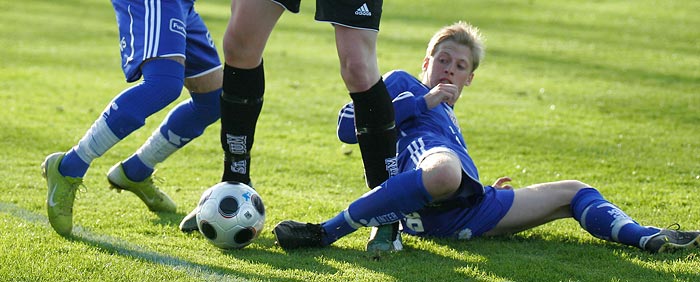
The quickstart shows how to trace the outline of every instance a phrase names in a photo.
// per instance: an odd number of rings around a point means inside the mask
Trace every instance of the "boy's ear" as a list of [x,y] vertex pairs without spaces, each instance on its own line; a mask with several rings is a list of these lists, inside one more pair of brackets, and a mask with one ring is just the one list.
[[425,57],[423,61],[422,67],[422,71],[425,72],[427,69],[429,64],[430,58],[431,57]]
[[468,78],[465,82],[465,86],[469,86],[471,83],[474,77],[474,73],[473,72],[471,73],[470,74]]

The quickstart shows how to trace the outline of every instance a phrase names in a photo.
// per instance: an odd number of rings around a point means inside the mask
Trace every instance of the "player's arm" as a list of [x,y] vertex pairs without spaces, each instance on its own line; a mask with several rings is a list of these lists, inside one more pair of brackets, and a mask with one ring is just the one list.
[[351,102],[344,105],[338,113],[337,134],[338,137],[341,142],[349,144],[354,144],[358,143],[355,131],[354,116],[354,106],[352,102]]

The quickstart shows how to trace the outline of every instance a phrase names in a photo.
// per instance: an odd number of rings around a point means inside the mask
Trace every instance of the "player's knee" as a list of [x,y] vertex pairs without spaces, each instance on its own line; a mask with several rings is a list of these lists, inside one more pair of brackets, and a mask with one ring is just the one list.
[[376,83],[380,76],[378,71],[373,71],[374,67],[370,64],[367,63],[362,60],[353,60],[349,59],[341,62],[341,75],[348,89],[352,92],[360,92],[365,91],[372,87]]
[[183,86],[183,80],[171,77],[165,76],[161,76],[159,77],[151,77],[150,79],[144,80],[144,86],[150,87],[154,91],[150,92],[156,94],[161,100],[162,104],[168,105],[176,100],[180,96]]
[[165,59],[155,59],[145,62],[141,69],[143,75],[143,79],[141,83],[122,92],[108,107],[103,114],[106,122],[115,135],[119,138],[122,138],[144,125],[146,118],[161,110],[178,98],[182,89],[184,81],[184,65],[175,60]]
[[178,98],[184,85],[184,66],[177,61],[165,59],[158,59],[150,61],[143,65],[142,69],[143,75],[143,82],[137,87],[142,87],[153,99],[157,99],[156,103],[164,106],[170,104]]
[[220,117],[220,99],[221,91],[217,90],[208,93],[200,94],[192,94],[192,98],[193,106],[196,112],[198,118],[203,126],[205,127],[217,121]]
[[574,192],[574,193],[581,189],[586,188],[592,188],[591,186],[578,180],[564,180],[559,182],[560,186],[561,187],[567,190],[570,190]]
[[148,77],[144,76],[143,86],[146,87],[151,88],[151,92],[158,96],[160,96],[162,100],[168,104],[173,102],[180,96],[182,89],[184,85],[184,78],[178,76],[166,74],[155,74]]
[[365,91],[370,88],[375,84],[379,77],[374,77],[370,78],[364,74],[353,74],[343,73],[343,79],[347,89],[351,92],[361,92]]
[[263,52],[266,42],[266,38],[257,38],[257,36],[248,36],[236,33],[235,35],[229,36],[224,38],[223,50],[225,63],[239,68],[248,69],[256,67],[261,63]]
[[420,167],[423,169],[423,178],[424,184],[429,193],[433,196],[434,200],[438,200],[449,197],[459,189],[462,179],[462,172],[459,160],[456,160],[447,154],[434,154],[437,155],[442,155],[444,156],[433,157],[433,160]]

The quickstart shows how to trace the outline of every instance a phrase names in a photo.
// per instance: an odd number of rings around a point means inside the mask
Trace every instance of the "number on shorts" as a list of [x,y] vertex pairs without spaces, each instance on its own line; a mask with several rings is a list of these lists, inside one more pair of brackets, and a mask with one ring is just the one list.
[[412,212],[414,213],[407,214],[405,217],[406,227],[416,232],[424,232],[424,229],[422,221],[420,215],[416,212]]

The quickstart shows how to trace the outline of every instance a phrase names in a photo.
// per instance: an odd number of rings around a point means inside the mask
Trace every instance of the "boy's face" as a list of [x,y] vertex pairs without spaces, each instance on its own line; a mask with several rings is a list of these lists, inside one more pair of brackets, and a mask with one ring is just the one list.
[[438,45],[433,56],[425,57],[422,68],[424,73],[423,81],[430,89],[441,83],[458,85],[460,93],[464,86],[468,86],[471,82],[473,78],[471,55],[471,50],[467,47],[463,45],[455,43],[456,42],[450,40],[442,42]]

